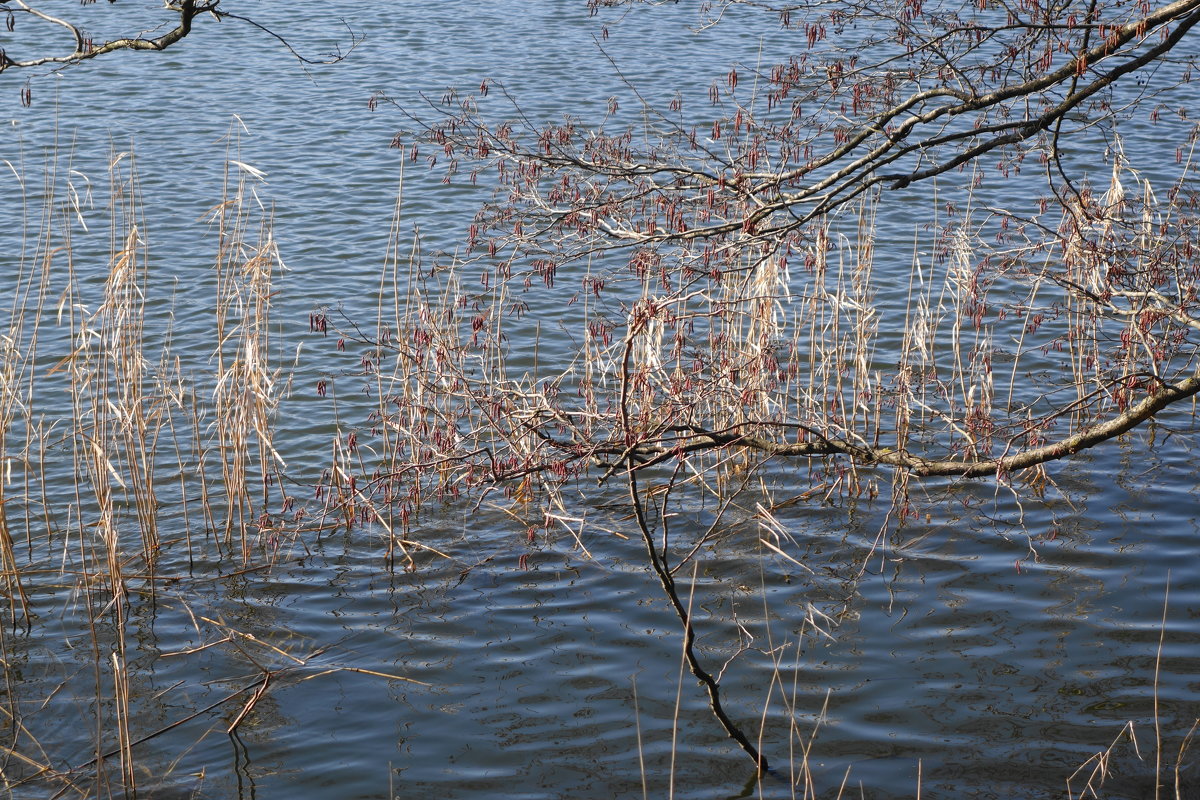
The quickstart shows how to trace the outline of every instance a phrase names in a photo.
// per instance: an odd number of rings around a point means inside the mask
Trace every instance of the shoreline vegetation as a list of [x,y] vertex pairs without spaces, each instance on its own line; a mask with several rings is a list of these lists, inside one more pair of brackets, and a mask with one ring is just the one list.
[[[157,252],[134,148],[111,152],[103,190],[75,167],[69,147],[51,148],[42,164],[10,163],[20,244],[2,281],[12,302],[0,324],[0,652],[3,662],[0,791],[14,797],[137,797],[177,778],[185,793],[202,797],[206,771],[180,768],[219,732],[242,759],[248,721],[283,716],[275,701],[287,689],[338,674],[433,694],[430,671],[389,669],[341,649],[209,607],[215,595],[266,592],[284,567],[313,564],[322,541],[364,531],[359,547],[389,579],[434,571],[456,587],[502,550],[516,576],[536,573],[537,547],[561,545],[584,563],[609,544],[631,545],[674,633],[678,655],[665,775],[646,765],[636,674],[630,677],[641,791],[676,794],[685,687],[700,691],[713,737],[737,756],[746,796],[849,797],[856,793],[849,769],[834,787],[818,769],[822,729],[834,723],[829,693],[817,712],[800,676],[812,651],[857,618],[856,600],[932,531],[977,526],[1018,542],[1013,574],[1040,566],[1038,550],[1080,513],[1070,483],[1055,469],[1139,438],[1147,450],[1194,437],[1200,381],[1200,197],[1194,160],[1200,127],[1188,118],[1194,57],[1186,52],[1200,3],[922,4],[780,6],[731,0],[703,6],[696,35],[736,13],[766,11],[771,31],[794,36],[794,55],[771,66],[732,64],[696,97],[678,90],[660,105],[622,72],[598,27],[594,40],[625,89],[591,119],[531,114],[501,81],[484,78],[472,94],[450,89],[418,110],[376,90],[366,108],[402,119],[392,144],[403,166],[384,252],[372,255],[371,288],[351,309],[318,305],[281,320],[288,269],[264,175],[242,151],[240,119],[226,138],[222,192],[201,222],[212,263],[186,327],[168,253]],[[1167,576],[1144,704],[1061,774],[1069,800],[1105,797],[1132,750],[1147,797],[1181,800],[1194,790],[1194,707],[1159,704],[1163,662],[1174,633]],[[62,53],[16,60],[0,49],[0,71],[72,64],[125,49],[159,50],[192,35],[191,22],[230,18],[292,45],[263,25],[201,0],[170,4],[161,31],[94,43],[80,23],[52,19],[23,0],[0,0],[11,34],[18,19],[72,34]],[[405,183],[416,169],[443,184],[491,191],[449,251],[430,252],[405,215]],[[727,565],[709,554],[735,539],[751,563],[730,584],[762,604],[751,619],[731,600],[705,595],[705,581]],[[148,764],[142,753],[200,719],[208,726],[197,740]],[[1141,125],[1166,149],[1148,156],[1126,150],[1121,127]],[[650,13],[660,2],[589,0],[592,15]],[[49,640],[62,641],[29,680],[18,654]],[[484,547],[470,540],[476,514],[504,532]],[[447,543],[429,522],[457,515],[464,537]],[[211,678],[203,667],[227,655],[236,667]],[[820,517],[828,528],[804,541],[796,531]],[[1122,643],[1149,661],[1143,638]],[[920,759],[912,789],[927,790]],[[950,636],[952,620],[924,634]]]
[[[98,271],[74,253],[74,234],[90,213],[54,158],[48,162],[41,206],[26,209],[26,229],[35,232],[22,256],[3,344],[1,411],[5,481],[0,486],[0,550],[6,608],[5,641],[46,623],[60,589],[80,598],[70,605],[92,635],[97,681],[92,757],[68,766],[21,724],[22,690],[6,670],[8,726],[15,732],[4,789],[18,797],[29,787],[54,788],[56,797],[132,794],[148,777],[139,772],[137,747],[209,713],[224,712],[223,730],[231,735],[276,684],[347,671],[427,687],[429,683],[362,666],[310,667],[324,649],[287,650],[194,609],[207,641],[166,655],[187,656],[224,643],[265,656],[257,678],[150,732],[131,721],[138,711],[129,637],[140,635],[130,609],[154,600],[160,588],[220,576],[262,575],[304,556],[311,537],[365,526],[382,545],[381,569],[421,570],[420,559],[453,559],[414,531],[423,504],[453,502],[464,479],[461,463],[412,447],[444,447],[463,411],[438,406],[437,386],[453,399],[477,376],[509,375],[503,320],[518,301],[498,290],[483,312],[454,292],[457,277],[418,267],[419,247],[401,248],[401,190],[373,333],[323,308],[312,311],[307,332],[335,349],[361,352],[358,372],[320,377],[312,388],[332,412],[330,463],[308,484],[289,474],[275,426],[303,356],[288,358],[272,313],[284,264],[273,235],[271,205],[259,193],[261,174],[231,151],[226,163],[225,195],[206,221],[214,246],[211,356],[205,365],[186,365],[174,349],[173,311],[154,274],[133,152],[114,153],[110,163],[107,267]],[[670,494],[690,491],[686,483],[638,486],[637,475],[651,474],[658,451],[634,457],[628,499],[634,530],[616,536],[638,535],[683,631],[685,662],[708,694],[716,720],[765,772],[764,727],[723,706],[720,669],[697,647],[692,608],[701,538],[675,560],[653,531],[668,527]],[[747,491],[745,476],[762,472],[754,446],[715,461],[717,520],[745,507],[744,495],[762,493],[752,509],[765,555],[804,571],[809,568],[790,553],[794,541],[776,514],[808,502],[894,502],[907,483],[887,484],[869,463],[846,470],[817,467],[803,493],[780,499],[778,487]],[[795,327],[800,331],[847,330],[847,335],[814,337],[834,349],[811,354],[810,364],[869,364],[879,329],[870,309],[870,240],[834,268],[822,266],[831,314]],[[571,514],[566,492],[583,468],[552,472],[555,484],[537,483],[545,468],[522,469],[511,457],[494,482],[513,525],[533,536],[567,535],[586,558],[590,532]],[[719,303],[746,314],[709,335],[731,342],[736,331],[775,338],[776,288],[740,284]],[[580,356],[586,375],[621,364],[660,362],[634,331],[622,342],[589,324],[591,343]],[[909,305],[928,314],[939,294],[943,317],[906,324],[961,331],[969,304],[955,283],[930,287],[917,271]],[[1111,743],[1065,778],[1071,797],[1098,797],[1115,751],[1137,740],[1132,721]],[[1167,753],[1155,717],[1155,769],[1165,797],[1181,797],[1195,726]],[[794,728],[784,775],[798,797],[819,796],[809,764],[820,725],[808,732]],[[527,398],[549,386],[535,359],[524,376],[500,384],[504,396]],[[806,636],[827,637],[839,622],[810,605]],[[770,404],[773,392],[748,373],[741,381],[740,398]],[[428,468],[402,503],[394,480],[420,461]],[[870,387],[836,369],[822,378],[862,396]],[[339,405],[336,383],[359,382],[368,389]],[[593,457],[589,470],[603,482],[618,466]],[[494,411],[518,420],[522,412],[499,398]],[[165,552],[177,569],[187,563],[187,576],[158,569]],[[853,410],[879,426],[879,406]],[[745,422],[731,417],[721,426],[727,438]],[[1054,485],[1037,469],[1026,486]],[[786,667],[776,663],[774,684],[787,685]],[[870,218],[864,210],[855,225],[869,232]],[[630,403],[623,420],[649,407]],[[56,576],[47,576],[49,560],[62,561]],[[522,447],[510,434],[495,446]],[[996,394],[988,372],[984,400]],[[746,363],[730,344],[725,357]],[[353,425],[353,414],[364,414],[369,425]],[[906,338],[908,357],[921,346]],[[972,359],[971,385],[981,385]],[[946,315],[945,297],[959,297]],[[534,450],[546,440],[533,430]]]

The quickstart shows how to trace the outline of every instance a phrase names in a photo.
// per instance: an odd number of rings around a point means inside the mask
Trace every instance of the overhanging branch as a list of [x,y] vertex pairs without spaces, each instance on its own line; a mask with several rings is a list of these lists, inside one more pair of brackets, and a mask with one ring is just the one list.
[[820,435],[818,441],[783,444],[755,435],[741,433],[736,429],[716,432],[697,430],[695,435],[676,445],[649,444],[625,450],[637,461],[633,469],[640,469],[692,453],[719,448],[743,448],[782,458],[801,458],[845,456],[860,464],[888,466],[904,470],[917,477],[935,477],[939,476],[972,478],[1008,474],[1067,457],[1122,435],[1152,418],[1170,405],[1200,394],[1200,368],[1193,376],[1174,384],[1165,385],[1111,419],[1083,429],[1058,441],[996,458],[940,459],[925,458],[906,451],[860,445],[843,438]]

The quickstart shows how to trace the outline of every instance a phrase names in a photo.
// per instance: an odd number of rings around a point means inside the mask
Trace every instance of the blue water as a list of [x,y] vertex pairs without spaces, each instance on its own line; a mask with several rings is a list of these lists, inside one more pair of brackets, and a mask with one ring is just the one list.
[[[779,513],[806,570],[765,550],[754,509],[734,510],[679,576],[695,610],[701,656],[721,667],[729,714],[760,738],[778,773],[757,784],[747,757],[723,735],[680,657],[680,626],[657,583],[618,490],[589,490],[572,512],[585,519],[587,555],[565,533],[527,543],[525,529],[486,504],[426,509],[411,536],[449,559],[418,549],[414,572],[387,564],[383,533],[369,525],[278,541],[275,567],[239,574],[241,561],[222,556],[199,518],[166,513],[156,591],[133,581],[125,633],[134,740],[186,719],[134,748],[140,797],[271,798],[497,797],[805,797],[806,785],[790,786],[807,751],[817,796],[920,797],[1044,798],[1079,794],[1096,756],[1114,743],[1104,798],[1153,797],[1156,711],[1163,751],[1172,763],[1200,711],[1197,455],[1193,419],[1181,410],[1163,421],[1176,430],[1142,431],[1050,469],[1054,484],[1042,497],[979,483],[932,482],[918,490],[919,517],[899,526],[884,503],[808,500]],[[157,325],[171,312],[184,371],[202,386],[210,369],[213,235],[204,221],[217,202],[230,158],[266,173],[255,192],[270,212],[286,272],[276,281],[277,352],[285,363],[302,352],[291,395],[281,404],[277,442],[300,482],[320,474],[336,431],[350,425],[313,387],[325,375],[346,398],[341,415],[355,413],[354,359],[308,333],[308,314],[318,308],[373,315],[406,151],[388,146],[411,122],[376,93],[419,115],[453,86],[472,94],[485,78],[502,83],[534,121],[601,119],[614,95],[627,113],[637,109],[626,79],[656,102],[701,97],[731,66],[787,54],[788,36],[745,15],[701,32],[688,4],[588,16],[581,1],[363,3],[299,0],[252,11],[307,56],[350,44],[351,30],[367,37],[341,64],[305,67],[267,35],[243,24],[202,20],[184,43],[162,54],[121,54],[52,74],[0,74],[1,157],[21,173],[34,208],[48,152],[59,152],[59,181],[93,197],[74,240],[81,285],[93,291],[108,253],[105,168],[113,151],[137,154]],[[38,512],[11,522],[37,623],[3,628],[1,705],[14,754],[67,773],[103,751],[115,746],[110,653],[118,639],[101,591],[78,575],[68,495],[48,531]],[[403,166],[402,240],[419,231],[425,253],[452,252],[490,187],[443,181],[417,161]],[[30,761],[0,758],[0,796],[122,796],[88,764],[70,774],[76,785],[32,778]],[[912,216],[902,206],[881,209],[880,261],[907,267],[913,248]],[[713,524],[715,509],[698,497],[671,528],[683,554]],[[19,183],[7,166],[0,176],[0,218],[21,219]],[[233,736],[224,733],[266,668],[277,675]],[[545,310],[543,359],[568,358],[570,346]],[[1154,156],[1156,129],[1130,122],[1126,150]],[[808,487],[807,473],[780,468],[767,474],[787,497]],[[49,479],[70,482],[69,450],[48,454]],[[14,227],[6,229],[0,269],[15,269]],[[487,113],[507,114],[505,98],[492,91]],[[83,7],[102,31],[104,4]],[[243,693],[210,711],[190,716],[240,689]],[[33,107],[17,102],[28,77]],[[882,285],[883,303],[903,296]],[[101,775],[119,776],[112,758]]]

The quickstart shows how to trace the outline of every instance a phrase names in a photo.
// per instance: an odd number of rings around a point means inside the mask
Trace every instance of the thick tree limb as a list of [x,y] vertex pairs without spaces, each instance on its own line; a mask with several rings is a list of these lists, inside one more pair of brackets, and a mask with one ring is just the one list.
[[223,13],[216,9],[220,0],[206,0],[202,3],[195,0],[181,0],[176,4],[167,6],[179,12],[180,17],[178,25],[162,35],[154,38],[128,37],[108,41],[98,45],[92,43],[78,26],[64,19],[52,16],[32,7],[24,0],[5,0],[0,5],[11,11],[15,10],[27,13],[46,22],[64,27],[74,36],[75,50],[67,55],[37,57],[29,59],[16,59],[4,52],[0,52],[0,71],[14,67],[21,68],[34,67],[47,64],[66,64],[77,63],[119,50],[148,50],[161,51],[183,39],[191,32],[193,19],[199,14],[210,13],[219,18]]
[[73,52],[59,55],[41,55],[25,59],[0,48],[0,72],[12,68],[29,68],[47,65],[68,65],[82,62],[120,50],[145,51],[163,51],[190,35],[195,17],[207,13],[218,20],[233,19],[248,23],[280,41],[298,60],[310,64],[325,64],[340,61],[361,42],[361,38],[350,31],[351,45],[345,54],[339,51],[322,60],[315,60],[301,55],[286,38],[249,17],[219,9],[220,0],[172,0],[165,5],[168,10],[177,12],[179,16],[178,24],[159,36],[139,35],[119,38],[99,43],[94,42],[79,25],[64,18],[50,15],[32,5],[26,0],[0,0],[0,11],[7,11],[9,30],[15,26],[16,13],[26,14],[43,22],[61,27],[70,33],[74,41]]
[[717,432],[703,431],[676,446],[650,445],[628,449],[636,460],[636,470],[691,453],[710,449],[739,447],[783,458],[804,458],[846,455],[860,464],[889,466],[905,470],[917,477],[949,476],[974,478],[1015,472],[1067,457],[1117,437],[1144,423],[1172,404],[1200,394],[1200,368],[1195,375],[1177,383],[1163,386],[1116,417],[1085,428],[1053,443],[994,458],[952,459],[934,459],[918,456],[907,451],[863,446],[842,438],[819,435],[819,441],[784,444],[733,430]]

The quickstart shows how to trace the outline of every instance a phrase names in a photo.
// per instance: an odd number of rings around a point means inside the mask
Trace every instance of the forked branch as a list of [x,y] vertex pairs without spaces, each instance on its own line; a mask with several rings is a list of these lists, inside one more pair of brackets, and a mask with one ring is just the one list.
[[285,38],[251,18],[223,10],[219,6],[221,0],[169,0],[164,8],[179,15],[177,23],[164,33],[156,36],[145,33],[96,42],[78,22],[47,13],[27,0],[0,0],[0,12],[7,12],[5,25],[10,33],[16,29],[19,15],[23,15],[46,24],[64,29],[72,38],[74,43],[73,49],[67,53],[21,56],[0,47],[0,72],[12,68],[31,68],[48,65],[69,65],[86,61],[117,51],[162,51],[176,44],[191,33],[195,19],[204,14],[211,15],[215,20],[234,19],[248,23],[277,39],[298,59],[308,64],[326,64],[340,61],[363,40],[350,30],[351,45],[346,53],[337,52],[324,59],[311,59],[300,54]]

